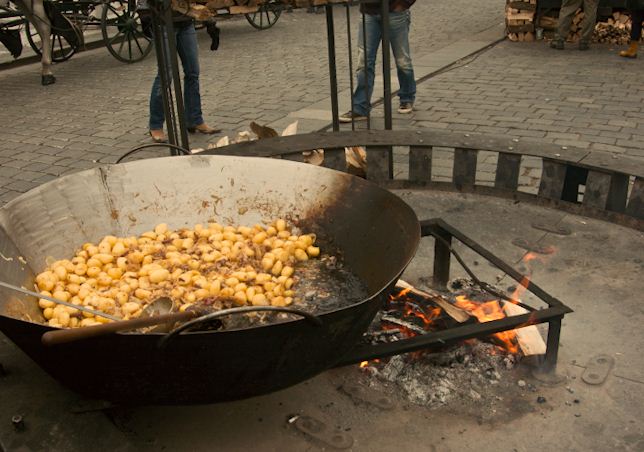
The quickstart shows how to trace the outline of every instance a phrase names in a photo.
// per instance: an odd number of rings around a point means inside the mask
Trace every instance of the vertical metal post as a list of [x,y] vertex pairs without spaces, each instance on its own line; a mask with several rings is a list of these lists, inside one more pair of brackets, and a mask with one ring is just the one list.
[[[392,113],[391,96],[390,41],[389,0],[382,0],[381,9],[382,45],[383,80],[384,90],[384,130],[392,130]],[[389,179],[394,179],[394,173],[393,148],[390,145],[387,150],[388,160]]]
[[432,228],[432,235],[435,235],[444,240],[435,239],[434,256],[433,283],[437,289],[445,289],[449,280],[451,259],[450,247],[452,242],[452,236],[444,230],[440,228]]
[[325,7],[326,11],[328,56],[329,60],[329,73],[331,96],[332,119],[333,131],[340,131],[339,122],[338,99],[337,74],[335,48],[334,25],[333,8],[332,4],[327,4]]
[[[353,77],[353,71],[352,48],[351,21],[350,12],[350,7],[349,3],[345,3],[346,10],[347,32],[348,47],[349,67],[350,94],[350,100],[351,104],[350,110],[353,111],[354,88]],[[352,117],[351,125],[352,131],[355,131],[355,122]]]
[[557,365],[560,336],[562,317],[558,317],[548,321],[548,327],[547,348],[546,353],[540,372],[546,374],[555,374]]
[[[189,150],[189,144],[185,121],[184,105],[178,68],[176,45],[176,37],[172,21],[172,12],[169,0],[162,0],[150,3],[153,8],[153,19],[155,48],[160,79],[164,111],[169,143]],[[172,149],[171,153],[177,156],[177,151]]]
[[392,130],[392,117],[391,94],[391,81],[390,58],[390,41],[389,4],[389,0],[382,0],[381,6],[382,46],[382,53],[384,93],[384,102],[385,130]]
[[[368,73],[367,66],[368,62],[367,53],[366,25],[365,13],[362,13],[362,26],[363,48],[363,68],[365,80],[365,86],[368,90]],[[367,129],[371,131],[371,115],[370,108],[367,112]]]

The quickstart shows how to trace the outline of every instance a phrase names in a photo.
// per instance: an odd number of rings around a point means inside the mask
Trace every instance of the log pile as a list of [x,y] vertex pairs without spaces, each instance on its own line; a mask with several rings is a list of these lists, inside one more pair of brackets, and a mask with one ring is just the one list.
[[596,25],[594,32],[593,41],[601,43],[606,43],[622,45],[628,44],[630,40],[631,20],[629,16],[625,13],[615,12],[612,18],[608,18],[607,22],[601,22]]
[[534,32],[535,31],[534,22],[537,0],[524,0],[520,1],[512,0],[506,0],[506,28],[508,38],[512,41],[534,41],[535,37]]
[[[594,42],[621,45],[628,44],[630,39],[631,21],[630,16],[626,13],[617,11],[612,14],[612,16],[605,21],[598,22],[595,27],[592,40]],[[584,14],[579,8],[573,17],[570,33],[567,38],[567,42],[578,42],[581,35],[581,30]],[[538,26],[545,30],[556,31],[558,24],[558,19],[550,16],[541,16]]]

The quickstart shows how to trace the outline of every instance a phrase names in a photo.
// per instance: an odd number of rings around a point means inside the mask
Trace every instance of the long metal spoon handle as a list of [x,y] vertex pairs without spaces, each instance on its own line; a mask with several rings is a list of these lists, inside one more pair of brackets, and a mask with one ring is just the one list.
[[0,286],[28,295],[47,300],[55,303],[60,304],[76,309],[93,314],[93,315],[103,317],[111,320],[118,321],[123,319],[98,311],[78,305],[64,301],[45,295],[16,286],[0,281]]
[[229,315],[241,314],[246,313],[262,311],[266,311],[295,314],[304,318],[311,323],[317,326],[321,326],[324,322],[317,316],[308,312],[299,309],[287,307],[267,306],[246,306],[244,307],[232,308],[218,311],[208,314],[202,316],[183,324],[164,336],[159,340],[158,347],[162,349],[166,346],[169,341],[177,336],[182,332],[191,328],[201,323]]

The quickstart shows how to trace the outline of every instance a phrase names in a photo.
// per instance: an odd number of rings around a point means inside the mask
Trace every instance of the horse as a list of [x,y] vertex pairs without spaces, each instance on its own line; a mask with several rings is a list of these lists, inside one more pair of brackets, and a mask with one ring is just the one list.
[[11,0],[24,15],[29,22],[35,27],[40,37],[42,44],[41,67],[41,83],[45,86],[55,83],[56,79],[51,68],[52,64],[52,45],[51,36],[52,24],[45,9],[44,0]]

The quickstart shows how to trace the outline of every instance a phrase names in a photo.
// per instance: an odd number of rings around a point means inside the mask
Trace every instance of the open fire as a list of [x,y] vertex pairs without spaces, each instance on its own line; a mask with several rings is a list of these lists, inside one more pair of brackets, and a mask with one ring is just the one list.
[[[338,367],[359,363],[363,384],[378,391],[400,395],[407,401],[429,407],[463,403],[463,408],[483,404],[489,407],[492,419],[498,417],[498,409],[517,388],[535,389],[521,380],[528,368],[514,369],[518,361],[531,355],[528,366],[533,365],[532,374],[535,378],[548,378],[556,368],[562,317],[572,311],[560,301],[549,294],[531,280],[530,262],[545,257],[532,252],[527,254],[518,265],[519,271],[470,238],[438,219],[420,221],[422,237],[431,236],[435,239],[432,280],[436,287],[448,287],[441,290],[418,288],[399,280],[386,305],[378,312],[366,333],[348,356],[338,363]],[[455,241],[473,251],[507,276],[497,279],[496,284],[517,284],[506,291],[478,279],[453,245]],[[449,279],[452,257],[459,262],[470,278]],[[538,326],[547,326],[547,347]],[[527,303],[544,302],[548,307],[533,308]],[[552,254],[555,249],[549,248],[547,254]],[[512,401],[507,408],[512,411]]]
[[[519,300],[529,284],[532,272],[529,262],[544,259],[539,255],[530,251],[521,261],[527,269],[527,274],[517,286],[511,295],[500,297],[488,293],[469,280],[459,280],[457,285],[459,289],[449,293],[441,293],[430,289],[420,290],[401,280],[397,285],[397,290],[391,294],[387,305],[369,333],[375,342],[391,342],[452,328],[460,324],[485,323],[528,312]],[[518,329],[512,329],[495,333],[486,339],[494,347],[489,347],[490,353],[502,353],[516,355],[536,355],[545,353],[545,345],[538,330],[528,322]],[[359,367],[364,368],[381,363],[379,360],[361,362]],[[424,352],[414,352],[412,356],[419,356]]]

